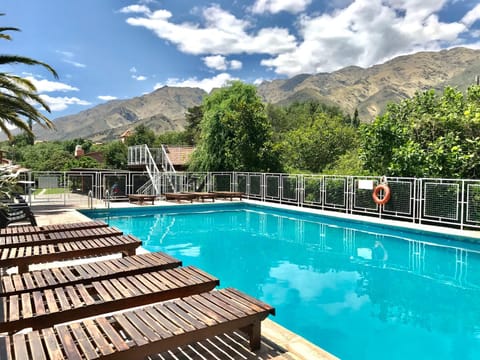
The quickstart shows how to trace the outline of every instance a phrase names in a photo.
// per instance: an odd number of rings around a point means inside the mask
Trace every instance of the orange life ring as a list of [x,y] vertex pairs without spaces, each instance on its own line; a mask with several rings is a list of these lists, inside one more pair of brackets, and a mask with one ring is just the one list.
[[[375,203],[379,205],[383,205],[387,203],[390,199],[391,194],[390,189],[387,184],[378,184],[373,191],[372,196]],[[383,189],[383,198],[381,199],[379,198],[379,194]]]

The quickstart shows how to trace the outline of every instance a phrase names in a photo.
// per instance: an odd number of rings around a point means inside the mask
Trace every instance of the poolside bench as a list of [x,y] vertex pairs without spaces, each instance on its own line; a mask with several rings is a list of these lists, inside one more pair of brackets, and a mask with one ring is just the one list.
[[0,248],[32,245],[51,244],[80,240],[123,235],[122,231],[114,227],[100,227],[96,228],[91,228],[67,230],[63,230],[52,232],[42,232],[30,234],[13,234],[0,237]]
[[218,279],[192,266],[156,271],[148,271],[134,275],[124,276],[120,273],[118,277],[96,281],[89,284],[82,283],[38,291],[36,290],[13,295],[0,297],[0,303],[4,310],[3,315],[0,319],[0,333],[5,332],[11,333],[26,328],[39,329],[70,321],[129,308],[209,291],[216,287],[219,283]]
[[123,276],[134,275],[143,272],[169,269],[181,266],[182,262],[162,252],[157,252],[130,256],[126,257],[69,266],[46,269],[19,274],[3,275],[0,279],[0,296],[6,296],[18,294],[22,292],[43,290],[51,288],[76,284],[78,283],[89,284],[93,282],[116,277],[120,274]]
[[141,205],[142,205],[147,201],[151,201],[152,205],[154,205],[154,201],[156,198],[156,196],[154,195],[134,194],[129,194],[128,197],[130,203],[137,203]]
[[84,221],[86,222],[81,222],[61,224],[56,224],[40,226],[24,225],[18,225],[0,229],[0,237],[5,236],[16,234],[31,234],[47,232],[51,232],[73,230],[85,229],[101,227],[106,227],[109,225],[102,221]]
[[18,266],[18,272],[21,273],[28,271],[28,265],[33,264],[73,259],[80,258],[98,256],[116,253],[121,253],[125,256],[134,255],[137,248],[141,245],[141,241],[131,235],[113,236],[101,238],[84,240],[78,240],[72,239],[72,241],[51,244],[33,245],[29,245],[5,248],[0,248],[0,268],[5,268]]
[[191,192],[188,194],[192,194],[194,195],[196,200],[199,200],[203,202],[207,199],[213,200],[211,201],[214,202],[216,197],[216,194],[209,192]]
[[213,194],[215,194],[216,197],[226,199],[228,198],[231,202],[234,198],[238,198],[241,201],[244,194],[245,193],[240,192],[228,191],[214,191]]
[[0,355],[4,360],[35,359],[45,359],[49,358],[62,359],[139,359],[187,344],[202,340],[234,330],[239,329],[247,333],[252,351],[260,348],[261,332],[261,322],[270,314],[274,315],[274,308],[234,289],[223,289],[168,302],[152,305],[111,315],[106,315],[41,330],[0,338]]
[[197,197],[194,194],[190,193],[164,193],[165,199],[166,201],[173,200],[174,200],[179,203],[179,202],[183,200],[192,202],[193,204],[193,200]]

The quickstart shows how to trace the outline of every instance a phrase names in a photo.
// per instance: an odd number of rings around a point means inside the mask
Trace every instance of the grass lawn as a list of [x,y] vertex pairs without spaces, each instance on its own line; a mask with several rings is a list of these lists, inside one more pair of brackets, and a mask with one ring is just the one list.
[[34,195],[38,195],[42,194],[43,195],[62,194],[66,191],[65,190],[64,188],[48,188],[46,189],[36,189],[33,193]]

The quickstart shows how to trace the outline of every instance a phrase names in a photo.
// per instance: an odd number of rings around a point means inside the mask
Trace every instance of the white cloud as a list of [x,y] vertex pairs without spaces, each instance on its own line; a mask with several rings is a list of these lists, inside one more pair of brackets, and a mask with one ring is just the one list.
[[69,105],[91,105],[91,103],[87,101],[74,97],[51,97],[47,95],[43,94],[39,96],[47,103],[51,110],[52,111],[62,111],[68,108]]
[[[298,23],[299,32],[304,40],[293,50],[284,52],[275,57],[261,61],[262,65],[273,68],[276,73],[291,76],[302,73],[314,73],[335,70],[353,64],[366,67],[401,55],[423,50],[438,50],[446,43],[459,42],[460,35],[468,29],[464,24],[457,22],[447,23],[439,21],[438,14],[447,1],[429,0],[356,0],[343,9],[315,16],[301,16]],[[476,15],[470,15],[468,19],[473,19]]]
[[147,77],[142,75],[132,75],[132,78],[138,81],[143,81],[147,79]]
[[154,87],[155,90],[164,86],[179,87],[185,87],[200,88],[208,92],[215,88],[223,87],[227,82],[238,79],[233,77],[227,73],[222,73],[210,78],[198,79],[194,77],[184,80],[183,78],[182,80],[174,78],[169,79],[164,83],[157,83]]
[[237,70],[241,69],[243,65],[241,61],[236,60],[232,60],[231,62],[230,60],[230,68],[233,70]]
[[38,93],[49,92],[62,91],[60,92],[77,91],[80,90],[77,88],[64,83],[54,81],[50,81],[45,79],[39,80],[31,76],[27,76],[26,79],[30,81],[35,87],[36,88]]
[[252,8],[252,13],[266,13],[266,12],[274,14],[284,11],[294,13],[298,13],[304,11],[313,0],[256,0],[256,1]]
[[85,68],[86,66],[85,64],[81,63],[71,60],[67,59],[63,59],[64,62],[72,65],[79,68]]
[[205,57],[202,59],[207,67],[212,68],[218,70],[227,70],[227,64],[226,59],[224,56],[220,55],[212,55],[214,56],[209,56]]
[[118,97],[107,95],[101,95],[97,97],[97,98],[101,100],[106,101],[116,100],[117,98]]
[[262,78],[258,78],[254,80],[253,83],[253,84],[257,86],[261,84],[266,80]]
[[137,13],[150,14],[151,12],[149,8],[147,6],[143,5],[137,5],[139,4],[135,5],[132,5],[124,7],[118,11],[122,12],[120,13]]
[[138,70],[134,67],[132,67],[132,69],[131,67],[129,71],[132,73],[136,73],[137,71]]
[[207,56],[203,58],[202,59],[207,67],[217,70],[219,70],[224,71],[228,69],[237,70],[242,68],[242,62],[235,60],[227,61],[226,57],[225,57],[221,55],[214,55],[212,56]]
[[188,23],[176,24],[170,21],[172,14],[166,10],[159,10],[149,14],[145,13],[143,17],[132,17],[127,19],[127,24],[144,27],[154,32],[159,38],[167,40],[177,45],[182,52],[199,55],[204,54],[214,54],[223,55],[245,53],[260,53],[273,55],[294,50],[296,45],[295,37],[289,33],[288,29],[280,28],[264,28],[255,33],[248,33],[251,24],[247,21],[238,18],[217,6],[212,6],[202,10],[203,24]]
[[468,26],[470,26],[480,19],[480,4],[477,4],[474,8],[467,13],[462,19],[462,23],[463,23]]
[[63,59],[61,60],[64,62],[72,65],[79,68],[85,68],[86,66],[85,64],[78,62],[74,60],[75,56],[74,52],[61,50],[56,50],[57,53],[61,55],[62,55]]

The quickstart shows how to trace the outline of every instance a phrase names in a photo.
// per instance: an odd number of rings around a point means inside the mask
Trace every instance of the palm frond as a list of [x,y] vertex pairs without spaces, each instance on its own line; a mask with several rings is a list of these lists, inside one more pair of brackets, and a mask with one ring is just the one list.
[[0,65],[13,64],[34,65],[39,65],[44,67],[53,74],[55,78],[58,78],[58,75],[56,71],[49,65],[43,62],[32,59],[31,58],[17,55],[0,55]]

